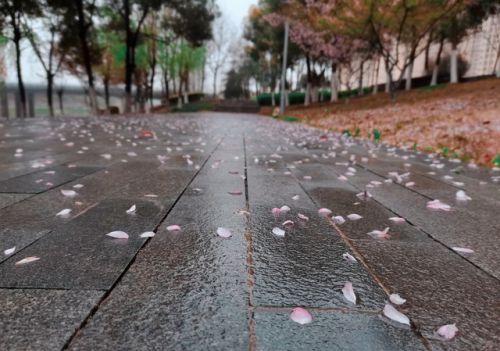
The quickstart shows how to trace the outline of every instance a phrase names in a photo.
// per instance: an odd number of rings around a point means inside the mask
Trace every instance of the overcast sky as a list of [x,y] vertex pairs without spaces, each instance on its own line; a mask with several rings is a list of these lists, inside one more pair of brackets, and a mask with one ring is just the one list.
[[[218,3],[223,13],[223,15],[231,21],[235,27],[239,29],[241,35],[243,19],[247,16],[249,7],[253,4],[257,4],[258,0],[217,0]],[[24,45],[22,62],[23,78],[26,83],[38,83],[45,84],[45,78],[43,74],[43,71],[38,60],[32,51],[27,42],[25,42]],[[8,65],[7,80],[9,82],[17,82],[14,60],[14,54],[12,46],[10,44],[10,50],[6,53]],[[66,84],[79,84],[79,81],[75,78],[65,76],[57,78],[56,81],[65,83]]]

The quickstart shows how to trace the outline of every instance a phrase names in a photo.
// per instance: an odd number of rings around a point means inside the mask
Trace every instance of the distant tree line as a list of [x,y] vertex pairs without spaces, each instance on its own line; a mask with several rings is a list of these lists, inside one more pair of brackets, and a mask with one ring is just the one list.
[[[353,77],[358,77],[358,93],[363,93],[362,85],[368,62],[372,63],[372,72],[385,71],[387,79],[386,89],[393,98],[402,81],[406,79],[406,89],[410,89],[415,59],[421,54],[425,55],[425,65],[432,72],[430,84],[435,86],[443,52],[443,44],[451,44],[451,52],[448,60],[450,68],[450,83],[457,83],[459,76],[459,60],[457,47],[466,36],[478,29],[488,17],[499,13],[499,0],[376,0],[353,1],[349,0],[259,0],[259,4],[251,9],[245,31],[245,37],[249,43],[245,56],[235,68],[234,77],[240,68],[251,75],[242,80],[254,80],[258,90],[276,91],[280,77],[285,22],[289,24],[291,45],[288,56],[287,69],[289,74],[297,73],[297,79],[305,88],[305,105],[321,99],[320,89],[326,84],[330,85],[330,101],[337,101],[341,77],[345,77],[343,83],[349,89],[353,88]],[[430,57],[430,46],[436,43],[439,48],[436,57]],[[286,84],[287,90],[291,83],[287,80]],[[497,63],[500,51],[498,46]],[[373,89],[379,89],[376,83]],[[252,65],[258,65],[251,70]]]
[[52,96],[55,76],[63,70],[83,79],[88,89],[89,104],[94,115],[100,111],[95,87],[100,80],[104,87],[106,108],[110,108],[109,86],[124,84],[123,112],[144,111],[147,101],[152,99],[156,77],[160,76],[167,101],[170,94],[175,90],[181,104],[190,88],[190,78],[193,72],[204,70],[206,52],[205,45],[212,37],[212,22],[220,14],[214,0],[1,0],[0,5],[0,33],[15,46],[15,59],[22,117],[26,117],[26,98],[21,61],[23,41],[30,43],[45,72],[47,83],[47,97],[50,116],[54,115]]

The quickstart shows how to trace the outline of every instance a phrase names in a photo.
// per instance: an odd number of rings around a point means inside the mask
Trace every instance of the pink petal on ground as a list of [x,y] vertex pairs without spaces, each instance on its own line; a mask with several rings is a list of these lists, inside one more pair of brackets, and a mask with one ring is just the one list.
[[141,238],[150,238],[155,236],[155,233],[151,231],[149,232],[145,232],[141,234],[140,235]]
[[15,252],[16,247],[15,246],[9,249],[4,250],[4,255],[8,256]]
[[20,265],[27,264],[38,260],[41,258],[34,256],[30,257],[27,257],[15,263],[15,265]]
[[131,206],[126,212],[128,214],[135,214],[136,210],[136,206],[135,204]]
[[283,229],[276,227],[274,229],[273,227],[272,233],[276,235],[276,236],[283,237],[285,236],[285,231]]
[[221,227],[220,226],[217,230],[217,233],[220,237],[225,238],[230,238],[232,235],[231,231],[229,229]]
[[355,221],[363,218],[363,217],[357,214],[350,214],[346,217],[350,220]]
[[65,217],[69,216],[69,214],[70,214],[72,210],[70,209],[64,209],[62,210],[56,214],[56,216]]
[[130,236],[126,233],[122,231],[114,231],[107,234],[106,235],[116,239],[128,239],[129,237]]
[[444,325],[440,327],[439,328],[437,331],[438,335],[439,335],[444,338],[444,339],[449,340],[453,339],[458,331],[458,329],[456,326],[456,324],[447,324],[449,325]]
[[242,192],[240,191],[231,191],[227,193],[230,195],[237,196],[242,195]]
[[73,197],[77,195],[77,193],[73,190],[61,190],[61,192],[64,196],[69,197]]
[[402,298],[401,297],[399,294],[392,294],[389,296],[389,300],[394,304],[397,305],[401,305],[405,303],[406,303],[407,300]]
[[392,217],[390,218],[389,219],[389,220],[395,223],[403,223],[407,221],[403,218],[399,217]]
[[300,199],[300,196],[298,195],[296,195],[291,198],[295,201],[296,201]]
[[178,225],[170,225],[169,227],[168,225],[166,229],[169,231],[181,231],[181,227]]
[[388,234],[389,228],[389,226],[382,231],[378,230],[374,230],[374,231],[368,233],[368,235],[372,236],[373,238],[380,239],[386,239],[384,240],[390,239],[390,235]]
[[356,304],[356,296],[354,292],[353,287],[351,282],[347,282],[342,290],[342,292],[345,298],[350,302],[354,304]]
[[273,208],[272,210],[272,214],[275,216],[279,216],[279,215],[281,212],[280,208]]
[[342,256],[344,259],[350,262],[356,263],[357,262],[356,258],[351,255],[348,253],[344,253]]
[[283,205],[285,206],[283,206],[280,208],[280,212],[286,213],[290,211],[291,210],[289,206]]
[[286,220],[286,221],[282,223],[283,226],[290,225],[294,225],[294,222],[290,220]]
[[400,312],[390,304],[387,303],[384,308],[383,310],[383,314],[388,318],[399,323],[410,325],[410,321],[408,317]]
[[474,253],[474,250],[467,248],[456,247],[452,247],[453,250],[460,253],[470,254]]
[[468,201],[473,200],[462,190],[458,190],[456,194],[456,199],[459,201]]
[[320,215],[327,216],[331,214],[333,212],[329,209],[325,208],[322,208],[318,210],[318,212]]
[[341,216],[336,216],[332,217],[332,218],[336,224],[341,225],[345,223],[345,219]]
[[306,180],[310,180],[313,178],[310,176],[304,176],[303,179]]
[[310,220],[309,219],[309,217],[307,217],[307,216],[300,213],[297,215],[299,219],[306,221]]
[[312,316],[309,311],[305,309],[300,307],[297,307],[291,310],[290,316],[291,320],[302,325],[307,324],[312,322]]
[[429,201],[427,204],[427,208],[432,209],[440,210],[445,211],[450,211],[451,209],[451,207],[450,206],[446,204],[441,202],[440,200],[436,199],[437,200]]

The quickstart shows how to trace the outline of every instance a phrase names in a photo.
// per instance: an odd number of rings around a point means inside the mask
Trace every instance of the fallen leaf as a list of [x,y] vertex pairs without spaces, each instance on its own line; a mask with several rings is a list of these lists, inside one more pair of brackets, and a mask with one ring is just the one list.
[[350,302],[354,304],[356,304],[356,296],[354,292],[353,287],[351,282],[347,282],[342,290],[342,292],[345,298]]
[[332,217],[332,218],[336,224],[341,225],[345,223],[345,219],[341,216],[336,216]]
[[387,303],[384,308],[383,310],[383,314],[388,318],[399,323],[410,325],[410,321],[408,317],[400,312],[394,307],[391,304]]
[[333,212],[329,209],[325,208],[322,208],[318,210],[318,212],[320,215],[327,216],[331,214]]
[[456,194],[456,199],[459,201],[468,201],[473,200],[462,190],[458,190]]
[[306,215],[299,213],[297,216],[298,218],[302,220],[307,221],[309,220],[309,216],[308,218]]
[[227,193],[230,195],[237,196],[242,195],[242,192],[240,191],[231,191]]
[[283,205],[285,206],[283,206],[280,208],[280,212],[286,213],[290,211],[291,210],[289,206]]
[[128,239],[129,237],[130,236],[126,233],[122,231],[114,231],[107,234],[106,235],[116,239]]
[[166,229],[169,231],[181,231],[181,227],[178,225],[170,225],[169,227],[168,225]]
[[395,223],[402,223],[407,221],[403,218],[399,217],[390,217],[389,220]]
[[441,202],[440,200],[436,199],[437,200],[429,201],[427,204],[427,208],[432,209],[440,210],[445,211],[450,211],[451,209],[451,207],[450,206],[446,204]]
[[295,307],[297,308],[293,308],[290,314],[290,316],[291,320],[302,325],[307,324],[312,322],[312,316],[309,311],[305,309],[300,307]]
[[287,220],[281,224],[284,226],[290,225],[294,225],[294,222],[291,220]]

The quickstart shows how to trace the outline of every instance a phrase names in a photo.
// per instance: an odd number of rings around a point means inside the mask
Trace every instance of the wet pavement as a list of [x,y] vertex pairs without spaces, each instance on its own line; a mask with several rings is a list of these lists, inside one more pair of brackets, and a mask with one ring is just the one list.
[[[0,120],[0,350],[498,350],[500,336],[500,170],[483,168],[434,155],[415,153],[407,149],[343,137],[323,130],[246,114],[205,113],[188,115],[95,118]],[[410,319],[409,325],[389,319],[382,311],[388,303]],[[298,306],[312,314],[312,321],[300,325],[290,314]],[[449,340],[437,332],[441,326],[455,324],[459,331]],[[351,282],[357,303],[349,302],[342,290]],[[118,239],[105,235],[116,230],[128,233],[128,239]],[[428,202],[438,199],[444,204],[441,210],[428,208]],[[400,305],[388,301],[395,292],[407,301]],[[317,211],[322,207],[332,211],[328,216]]]

